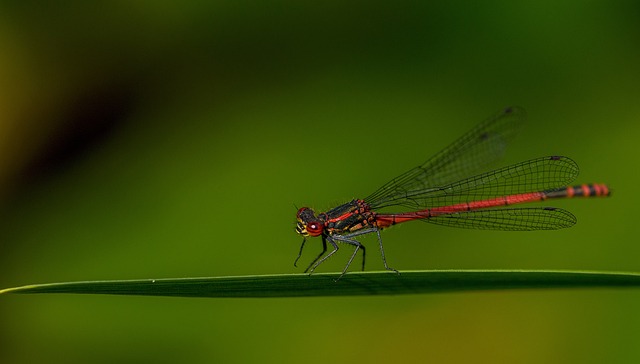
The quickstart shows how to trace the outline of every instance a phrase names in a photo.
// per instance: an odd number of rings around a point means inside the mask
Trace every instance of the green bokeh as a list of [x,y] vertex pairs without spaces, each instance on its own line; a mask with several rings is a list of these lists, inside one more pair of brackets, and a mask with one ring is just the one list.
[[[40,94],[67,102],[72,94],[107,89],[131,94],[134,102],[117,129],[107,138],[53,173],[17,190],[0,208],[0,287],[73,280],[181,277],[300,272],[292,266],[301,240],[294,232],[295,208],[306,205],[321,209],[367,194],[389,179],[422,162],[478,122],[506,105],[518,104],[528,109],[528,124],[510,150],[505,163],[554,154],[571,156],[581,167],[580,182],[607,182],[615,190],[612,199],[554,201],[552,205],[570,209],[580,220],[574,228],[561,231],[516,233],[456,230],[416,222],[384,232],[387,260],[396,269],[560,269],[640,271],[637,217],[637,144],[640,136],[640,7],[634,2],[611,1],[442,3],[330,2],[315,5],[282,1],[259,5],[243,2],[173,4],[150,2],[70,3],[66,8],[4,3],[0,18],[0,39],[10,40],[4,52],[21,56],[21,72],[32,76],[26,83],[3,85],[18,89],[41,89]],[[55,295],[2,296],[0,300],[0,362],[323,362],[471,362],[570,363],[633,362],[640,361],[638,308],[640,293],[632,290],[569,290],[317,299],[196,299]],[[367,237],[369,271],[381,269],[373,238]],[[348,256],[343,252],[319,269],[326,271],[340,270]],[[301,265],[311,260],[320,246],[309,244]]]

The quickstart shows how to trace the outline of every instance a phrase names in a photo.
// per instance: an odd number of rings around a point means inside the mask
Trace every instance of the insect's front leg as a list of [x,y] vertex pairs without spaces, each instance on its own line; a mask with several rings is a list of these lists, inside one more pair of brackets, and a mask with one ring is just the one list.
[[304,237],[300,248],[299,253],[297,257],[294,262],[294,267],[297,267],[297,263],[300,258],[302,254],[302,252],[306,242],[306,237]]
[[[313,260],[305,270],[304,273],[308,273],[307,272],[311,273],[315,267],[313,269],[310,268],[326,253],[327,249],[327,245],[325,236],[323,234],[322,239],[323,251]],[[310,271],[309,271],[310,269],[312,270]]]
[[[307,272],[310,274],[321,264],[338,251],[339,247],[338,246],[331,236],[327,235],[322,235],[323,246],[323,250],[321,254],[312,262],[310,266],[305,272],[309,271]],[[327,241],[333,246],[334,250],[333,250],[321,259],[319,258],[327,251]]]

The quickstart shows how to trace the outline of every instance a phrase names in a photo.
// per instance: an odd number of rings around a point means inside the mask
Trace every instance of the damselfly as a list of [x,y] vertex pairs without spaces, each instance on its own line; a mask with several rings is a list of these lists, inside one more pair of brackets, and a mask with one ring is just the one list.
[[[356,238],[361,235],[372,233],[377,235],[383,263],[387,270],[398,272],[387,265],[380,231],[395,224],[417,220],[448,226],[477,229],[510,230],[546,230],[566,228],[576,224],[576,216],[565,210],[552,207],[505,207],[513,205],[556,198],[610,196],[609,188],[604,184],[589,184],[566,186],[578,176],[579,168],[572,159],[562,156],[550,156],[538,158],[483,173],[488,167],[502,156],[506,146],[516,133],[524,119],[525,112],[517,107],[509,107],[481,123],[421,165],[410,170],[393,179],[364,199],[356,199],[325,212],[317,214],[311,208],[303,207],[298,210],[296,232],[304,237],[295,265],[301,256],[307,237],[321,237],[322,251],[309,265],[305,271],[310,273],[339,250],[338,242],[348,244],[355,248],[342,273],[344,275],[358,252],[362,250],[362,270],[365,265],[365,247]],[[382,212],[389,207],[402,210],[398,212]],[[332,249],[327,255],[327,243],[331,245]]]

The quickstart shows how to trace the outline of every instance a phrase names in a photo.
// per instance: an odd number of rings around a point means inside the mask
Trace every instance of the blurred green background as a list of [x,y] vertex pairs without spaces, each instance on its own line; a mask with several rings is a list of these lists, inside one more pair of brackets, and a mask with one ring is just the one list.
[[[63,2],[57,5],[2,1],[0,13],[0,288],[36,283],[80,280],[211,276],[302,272],[292,266],[302,239],[294,233],[296,206],[310,206],[322,210],[355,197],[364,197],[391,178],[420,163],[480,121],[505,106],[513,104],[527,108],[529,121],[503,163],[552,154],[569,155],[581,165],[580,182],[608,182],[615,191],[611,199],[552,201],[577,215],[578,225],[562,231],[516,233],[460,230],[419,223],[396,227],[384,233],[388,264],[399,269],[558,269],[640,271],[637,216],[640,194],[636,193],[640,108],[640,5],[638,1],[596,1],[466,2],[326,2],[160,1]],[[415,362],[624,363],[640,361],[640,291],[628,289],[479,292],[390,297],[267,299],[204,299],[62,295],[12,295],[0,297],[0,363],[257,362],[272,363]],[[383,268],[373,238],[362,239],[370,248],[368,271]],[[344,250],[318,271],[339,271],[349,256]],[[321,248],[317,242],[308,246],[300,265],[305,266]]]

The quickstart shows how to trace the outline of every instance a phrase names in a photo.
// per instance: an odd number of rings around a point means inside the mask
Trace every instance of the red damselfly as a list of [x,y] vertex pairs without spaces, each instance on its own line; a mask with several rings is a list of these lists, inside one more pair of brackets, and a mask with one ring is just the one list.
[[[588,184],[568,186],[578,175],[580,169],[572,159],[562,156],[541,157],[498,169],[482,173],[502,156],[507,145],[522,124],[525,114],[521,108],[509,107],[481,123],[421,165],[393,179],[364,199],[356,199],[325,212],[317,214],[311,208],[303,207],[298,210],[296,232],[304,237],[295,265],[301,256],[307,237],[321,237],[323,250],[309,265],[305,271],[311,273],[321,264],[338,251],[338,243],[349,244],[355,248],[342,273],[344,275],[358,252],[362,250],[362,270],[365,265],[365,248],[355,237],[375,232],[378,240],[383,263],[387,270],[398,272],[387,265],[380,230],[396,224],[416,220],[442,225],[465,228],[503,230],[546,230],[566,228],[576,224],[576,217],[566,210],[550,207],[506,207],[512,205],[558,198],[609,196],[609,188],[604,184]],[[327,242],[334,249],[327,254]],[[393,212],[383,212],[390,208],[398,209]]]

